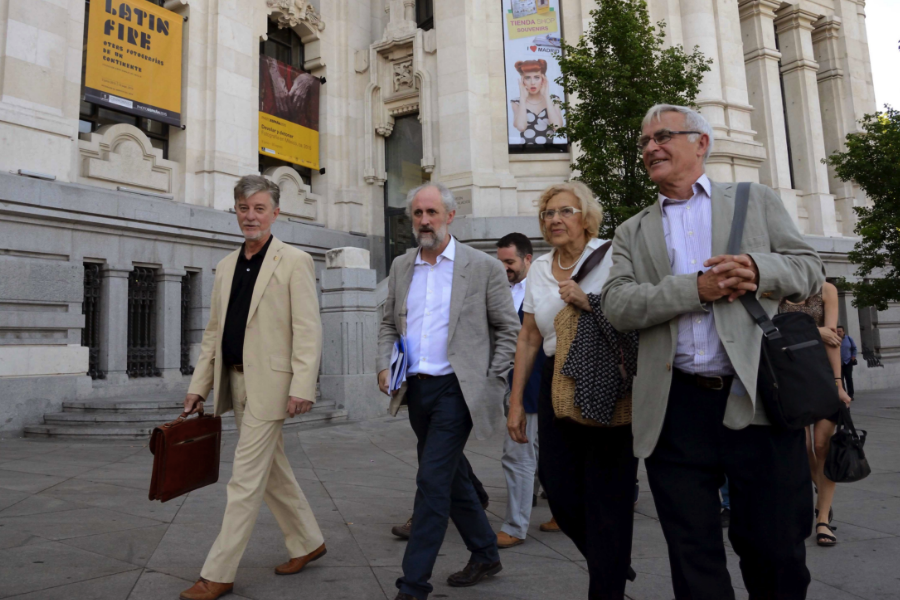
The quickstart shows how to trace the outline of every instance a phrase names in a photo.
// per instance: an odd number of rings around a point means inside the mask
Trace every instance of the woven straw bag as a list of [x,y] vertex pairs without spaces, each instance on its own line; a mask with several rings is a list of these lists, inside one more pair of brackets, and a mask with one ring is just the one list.
[[557,337],[556,351],[551,392],[553,410],[557,418],[571,420],[584,425],[598,427],[613,427],[627,425],[632,422],[632,397],[630,392],[624,397],[617,400],[611,421],[607,425],[582,416],[581,409],[575,405],[576,381],[572,378],[561,373],[571,346],[575,338],[581,310],[571,305],[567,305],[555,316],[554,325]]

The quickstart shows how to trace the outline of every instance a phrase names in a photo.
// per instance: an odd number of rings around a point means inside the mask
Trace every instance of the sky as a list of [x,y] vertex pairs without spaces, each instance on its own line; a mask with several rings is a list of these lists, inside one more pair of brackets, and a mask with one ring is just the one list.
[[884,110],[884,105],[889,104],[896,109],[900,109],[900,37],[900,0],[867,0],[865,8],[867,31],[877,106],[878,110]]

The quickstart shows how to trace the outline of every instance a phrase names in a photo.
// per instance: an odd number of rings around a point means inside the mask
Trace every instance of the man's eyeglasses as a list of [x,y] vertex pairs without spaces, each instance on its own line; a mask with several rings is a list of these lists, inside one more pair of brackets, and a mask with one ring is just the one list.
[[582,211],[573,207],[566,206],[557,210],[551,209],[542,211],[540,214],[540,218],[545,221],[550,221],[558,214],[565,219],[570,219],[577,213],[581,213]]
[[698,131],[673,131],[665,129],[661,129],[653,134],[652,136],[642,136],[638,143],[638,148],[643,151],[652,140],[658,145],[662,146],[670,141],[674,135],[680,135],[695,134],[702,135],[702,133]]

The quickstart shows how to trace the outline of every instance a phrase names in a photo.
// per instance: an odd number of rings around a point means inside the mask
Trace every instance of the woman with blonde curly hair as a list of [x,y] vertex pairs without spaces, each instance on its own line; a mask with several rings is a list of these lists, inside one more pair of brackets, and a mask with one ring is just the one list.
[[[628,371],[636,366],[637,335],[621,335],[611,327],[600,309],[600,293],[613,261],[608,242],[597,238],[603,215],[601,206],[586,185],[576,181],[549,186],[539,199],[539,225],[544,238],[554,250],[534,260],[528,274],[523,310],[524,322],[518,338],[507,428],[512,439],[523,444],[527,441],[522,395],[540,347],[546,355],[538,401],[539,474],[552,511],[562,531],[571,538],[586,558],[590,576],[589,599],[623,599],[626,579],[634,577],[630,567],[633,514],[633,494],[638,462],[632,451],[631,425],[594,427],[555,418],[551,397],[557,341],[554,319],[568,304],[582,310],[575,341],[570,348],[563,372],[573,367],[578,387],[587,382],[583,392],[582,415],[601,420],[610,414],[630,378]],[[581,346],[589,346],[573,366],[573,351],[582,334],[582,321],[598,333]],[[571,279],[586,263],[596,265],[577,283]],[[587,260],[595,253],[605,253],[599,263]]]

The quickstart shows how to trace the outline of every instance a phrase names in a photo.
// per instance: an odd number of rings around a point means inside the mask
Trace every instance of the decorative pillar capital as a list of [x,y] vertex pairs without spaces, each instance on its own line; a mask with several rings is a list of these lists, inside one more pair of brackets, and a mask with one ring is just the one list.
[[779,34],[800,28],[810,31],[813,31],[813,23],[819,19],[820,15],[803,8],[798,4],[793,4],[776,11],[775,26]]
[[758,16],[774,20],[776,12],[781,5],[781,0],[740,0],[739,5],[739,13],[741,21]]

